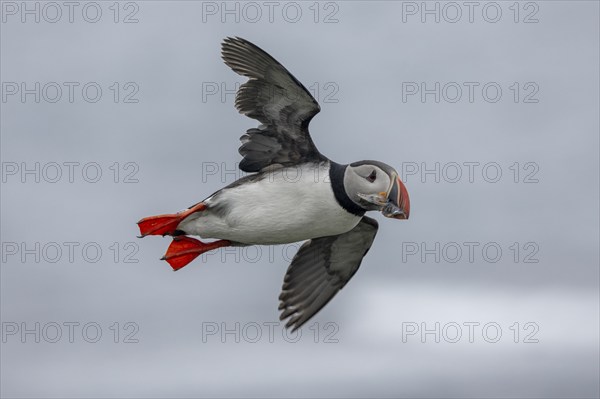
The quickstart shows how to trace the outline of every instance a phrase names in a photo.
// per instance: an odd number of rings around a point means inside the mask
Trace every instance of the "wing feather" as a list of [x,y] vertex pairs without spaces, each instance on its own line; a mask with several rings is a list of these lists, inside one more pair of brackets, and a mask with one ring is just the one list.
[[247,172],[256,172],[273,165],[290,166],[306,161],[327,160],[319,152],[311,139],[308,129],[309,122],[320,110],[320,106],[304,86],[275,59],[255,45],[243,38],[225,38],[222,47],[222,55],[224,62],[238,74],[248,77],[248,81],[241,85],[236,95],[235,105],[239,112],[262,123],[258,128],[251,128],[241,138],[242,144],[238,150],[243,157],[239,168]]
[[281,321],[287,319],[286,328],[292,327],[294,331],[299,328],[323,308],[347,283],[357,271],[364,256],[369,250],[377,232],[378,226],[376,220],[365,216],[351,231],[335,236],[323,237],[310,240],[303,244],[293,259],[287,271],[282,289],[279,308],[282,312],[280,316]]

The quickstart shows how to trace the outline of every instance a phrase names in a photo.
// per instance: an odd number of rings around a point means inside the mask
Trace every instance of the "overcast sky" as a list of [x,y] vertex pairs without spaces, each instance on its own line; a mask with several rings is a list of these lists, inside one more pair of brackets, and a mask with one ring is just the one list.
[[[44,3],[1,2],[1,245],[1,393],[3,397],[361,397],[599,397],[599,350],[599,4],[593,1],[483,2],[237,2],[163,1]],[[220,42],[225,36],[241,36],[257,44],[287,67],[313,94],[323,109],[311,122],[311,134],[321,153],[342,164],[372,158],[397,167],[412,198],[410,220],[399,221],[372,214],[380,223],[378,235],[360,270],[342,292],[296,335],[287,335],[278,320],[278,297],[285,271],[299,244],[210,252],[176,273],[160,259],[171,239],[158,237],[137,238],[136,221],[145,216],[179,211],[238,178],[238,137],[258,123],[237,113],[233,105],[236,85],[244,81],[220,61]]]

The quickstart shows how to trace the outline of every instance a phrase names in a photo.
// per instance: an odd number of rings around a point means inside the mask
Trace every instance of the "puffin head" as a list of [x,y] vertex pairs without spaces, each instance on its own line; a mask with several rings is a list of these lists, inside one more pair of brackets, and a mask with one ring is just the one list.
[[353,163],[348,165],[344,174],[344,188],[349,198],[358,205],[367,211],[374,210],[381,211],[384,216],[399,219],[408,219],[410,211],[410,202],[408,193],[406,188],[395,169],[384,163],[377,161],[368,160]]

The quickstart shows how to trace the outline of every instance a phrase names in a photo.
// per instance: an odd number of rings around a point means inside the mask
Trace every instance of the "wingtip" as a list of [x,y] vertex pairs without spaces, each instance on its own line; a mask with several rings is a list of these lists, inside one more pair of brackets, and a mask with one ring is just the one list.
[[227,36],[221,41],[222,52],[228,47],[232,45],[241,44],[247,43],[248,41],[238,36]]
[[301,326],[301,324],[296,324],[296,320],[295,320],[292,318],[286,323],[285,327],[286,329],[290,329],[291,333],[295,333]]
[[227,36],[223,39],[222,43],[228,42],[247,42],[247,40],[239,36]]
[[234,40],[233,37],[228,36],[224,38],[221,43],[221,47],[223,48]]

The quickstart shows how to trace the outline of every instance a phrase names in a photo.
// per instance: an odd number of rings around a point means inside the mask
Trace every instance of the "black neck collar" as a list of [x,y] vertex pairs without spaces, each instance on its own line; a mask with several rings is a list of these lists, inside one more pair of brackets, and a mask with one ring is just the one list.
[[367,211],[349,198],[344,187],[344,177],[346,169],[348,165],[341,165],[334,162],[330,161],[329,175],[334,195],[339,205],[343,207],[348,212],[357,216],[363,216]]

